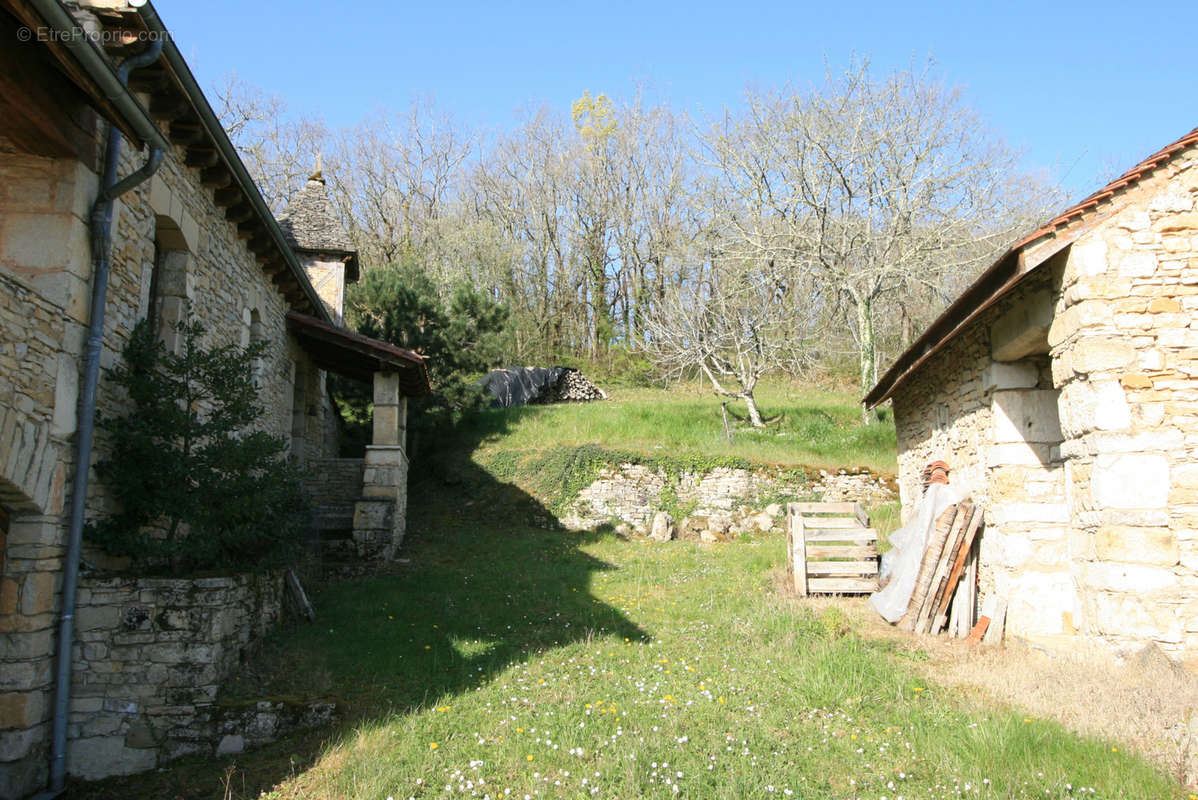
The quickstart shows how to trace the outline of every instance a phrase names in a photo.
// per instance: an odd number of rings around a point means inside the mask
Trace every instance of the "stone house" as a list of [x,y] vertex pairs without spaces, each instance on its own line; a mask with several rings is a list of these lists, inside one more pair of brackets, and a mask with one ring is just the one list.
[[952,482],[965,484],[985,509],[985,530],[980,549],[980,595],[1007,599],[1007,634],[1057,649],[1095,648],[1119,656],[1152,642],[1193,670],[1198,667],[1198,133],[1195,129],[1018,242],[979,277],[893,365],[864,400],[870,407],[892,399],[898,438],[900,491],[905,519],[919,501],[921,468],[937,458],[949,462]]
[[168,347],[176,346],[173,321],[202,320],[213,343],[269,342],[267,354],[254,369],[269,431],[289,438],[293,457],[311,466],[337,453],[324,382],[329,369],[375,382],[375,441],[358,470],[354,539],[363,557],[390,557],[402,536],[406,503],[405,398],[430,389],[422,357],[340,329],[344,283],[357,277],[356,253],[331,211],[318,173],[280,226],[265,203],[152,5],[100,0],[63,4],[56,0],[0,0],[0,429],[0,798],[20,797],[47,784],[57,791],[66,771],[89,778],[153,767],[162,758],[210,749],[205,726],[217,684],[245,646],[278,613],[277,590],[243,579],[214,579],[185,591],[168,579],[114,581],[79,574],[82,522],[111,508],[104,485],[78,463],[93,464],[106,447],[102,436],[90,443],[94,409],[119,414],[123,403],[99,369],[114,364],[136,323],[149,318]]

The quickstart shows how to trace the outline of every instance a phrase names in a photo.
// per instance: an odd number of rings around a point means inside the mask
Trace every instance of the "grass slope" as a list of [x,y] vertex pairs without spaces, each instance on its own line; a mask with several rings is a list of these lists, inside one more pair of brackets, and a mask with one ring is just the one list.
[[769,424],[764,430],[752,430],[736,418],[744,415],[743,403],[729,403],[733,435],[730,443],[724,435],[720,399],[690,383],[668,389],[613,388],[608,402],[528,407],[487,412],[469,433],[481,442],[482,456],[494,449],[529,450],[551,446],[600,443],[608,449],[640,452],[649,455],[731,457],[764,464],[801,465],[828,468],[863,466],[881,472],[895,472],[895,433],[891,421],[865,427],[860,420],[860,408],[853,395],[779,383],[763,384],[756,395]]
[[[74,798],[272,798],[276,800],[377,800],[460,796],[490,798],[929,798],[1165,798],[1179,796],[1171,778],[1110,742],[1078,737],[1057,724],[1005,709],[973,705],[920,677],[910,652],[860,636],[837,607],[819,611],[777,591],[785,544],[779,533],[717,545],[624,541],[609,534],[548,531],[531,523],[549,516],[544,502],[489,470],[503,452],[568,452],[567,445],[598,441],[607,447],[699,459],[729,457],[789,464],[809,463],[825,451],[828,467],[885,461],[876,437],[893,442],[892,428],[862,429],[842,398],[808,413],[803,396],[780,392],[762,406],[785,417],[757,443],[740,433],[730,449],[719,437],[718,406],[703,398],[642,393],[607,403],[493,413],[474,433],[485,439],[482,455],[470,443],[440,449],[435,476],[414,468],[406,559],[394,573],[311,588],[319,623],[279,632],[268,641],[261,662],[224,687],[223,700],[240,703],[263,697],[333,697],[345,717],[339,729],[301,735],[230,761],[188,759],[162,772],[75,789]],[[819,419],[811,436],[773,436]]]
[[1059,725],[1007,710],[975,708],[918,677],[908,653],[858,636],[836,608],[817,613],[776,591],[784,544],[778,535],[724,545],[630,543],[608,535],[550,532],[524,524],[542,509],[531,499],[480,474],[465,495],[426,482],[411,521],[409,564],[401,572],[321,587],[313,592],[320,622],[274,636],[267,651],[270,670],[244,674],[228,693],[232,699],[301,694],[337,697],[348,719],[326,745],[304,736],[238,758],[231,773],[214,761],[189,761],[165,773],[108,782],[75,797],[251,798],[264,790],[274,800],[467,797],[566,798],[917,798],[1168,798],[1175,794],[1169,778],[1111,743],[1072,735]]

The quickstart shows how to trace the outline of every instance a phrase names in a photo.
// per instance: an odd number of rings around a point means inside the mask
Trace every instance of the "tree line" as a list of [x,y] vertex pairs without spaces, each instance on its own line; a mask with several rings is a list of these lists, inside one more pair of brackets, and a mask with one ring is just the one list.
[[960,95],[927,72],[899,71],[879,76],[862,62],[809,87],[747,90],[739,107],[698,119],[640,95],[624,101],[585,92],[567,109],[539,109],[501,132],[473,129],[426,101],[399,112],[380,112],[347,129],[332,130],[320,119],[290,117],[283,101],[231,77],[216,93],[222,119],[271,206],[279,212],[303,184],[319,152],[334,205],[357,247],[364,269],[415,263],[446,298],[464,284],[508,310],[507,361],[548,364],[565,358],[603,360],[624,352],[646,357],[665,375],[704,375],[719,392],[747,400],[754,425],[761,423],[751,393],[761,375],[778,369],[802,376],[821,370],[850,368],[863,392],[875,382],[881,365],[898,353],[974,275],[1060,199],[1054,186],[1022,169],[1017,155],[983,124]]

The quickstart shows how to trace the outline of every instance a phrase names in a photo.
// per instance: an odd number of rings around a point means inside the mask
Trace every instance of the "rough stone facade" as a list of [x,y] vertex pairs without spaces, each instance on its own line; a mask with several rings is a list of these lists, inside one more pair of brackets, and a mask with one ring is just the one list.
[[684,509],[693,517],[721,519],[744,506],[757,506],[784,497],[812,496],[831,501],[851,500],[870,505],[891,501],[895,496],[885,480],[866,473],[820,473],[817,480],[801,479],[782,471],[719,467],[706,472],[686,471],[672,477],[664,469],[627,463],[604,468],[595,480],[581,492],[560,521],[569,528],[588,528],[614,520],[629,524],[634,530],[647,533],[657,511],[662,510],[668,497],[672,506]]
[[996,593],[1008,599],[1007,633],[1060,648],[1093,645],[1119,654],[1153,641],[1176,659],[1198,666],[1198,153],[1192,148],[1121,194],[1115,208],[1081,232],[1067,249],[1049,259],[1013,291],[969,324],[893,394],[904,514],[909,517],[919,496],[919,473],[930,460],[943,459],[952,466],[952,481],[967,484],[986,511],[980,568],[981,596]]
[[[7,533],[0,538],[0,797],[20,797],[44,782],[52,695],[52,667],[66,527],[66,490],[74,467],[71,440],[76,432],[81,363],[90,297],[92,267],[88,216],[99,185],[95,170],[80,160],[0,152],[0,399],[0,503],[9,520]],[[106,368],[115,364],[135,324],[156,306],[164,340],[173,343],[168,323],[184,314],[205,324],[209,343],[246,344],[254,337],[271,343],[255,372],[266,414],[262,427],[294,442],[298,457],[326,456],[322,373],[310,365],[286,328],[287,302],[200,180],[198,168],[185,166],[182,148],[169,151],[155,177],[120,198],[114,211],[112,261],[101,362]],[[120,414],[125,401],[106,378],[101,380],[96,403],[103,413]],[[87,505],[89,518],[112,508],[105,485],[92,474]],[[146,156],[123,147],[119,174],[126,175],[141,165]],[[72,714],[96,714],[94,697],[83,694],[73,699]],[[150,295],[156,263],[159,273],[157,298]],[[96,459],[107,444],[98,436]],[[97,776],[99,767],[88,767],[87,776]]]
[[221,733],[222,712],[215,703],[219,683],[240,665],[257,640],[274,626],[282,610],[283,576],[277,573],[194,579],[117,577],[85,579],[81,582],[77,614],[77,638],[69,735],[73,739],[68,761],[70,773],[88,779],[143,771],[183,754],[213,754]]

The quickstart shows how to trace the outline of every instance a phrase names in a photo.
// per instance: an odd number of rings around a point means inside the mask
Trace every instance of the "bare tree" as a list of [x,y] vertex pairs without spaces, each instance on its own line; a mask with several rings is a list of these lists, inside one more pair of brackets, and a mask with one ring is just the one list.
[[285,100],[276,95],[269,95],[230,72],[216,88],[217,114],[246,166],[272,210],[278,212],[285,208],[294,193],[300,189],[312,171],[319,153],[329,147],[329,134],[322,120],[311,118],[290,116]]
[[731,249],[743,257],[765,259],[817,274],[842,305],[857,351],[861,389],[865,393],[877,380],[876,314],[879,302],[919,287],[940,296],[944,277],[972,273],[1011,241],[1015,233],[1027,223],[1028,196],[1017,179],[1017,156],[990,135],[955,90],[946,89],[926,76],[897,71],[881,81],[872,78],[865,63],[809,92],[749,93],[744,118],[727,117],[705,137],[705,150],[728,208],[719,220]]
[[347,221],[364,264],[386,264],[406,254],[417,254],[433,267],[443,261],[433,252],[442,239],[443,225],[459,195],[465,162],[475,150],[477,138],[428,101],[413,103],[407,112],[370,119],[339,135],[333,184],[334,197]]
[[701,279],[688,286],[670,288],[663,301],[647,319],[648,353],[668,374],[681,377],[698,372],[708,377],[717,395],[744,400],[752,426],[765,426],[753,394],[761,377],[774,370],[800,371],[809,361],[818,325],[818,293],[767,264],[726,259],[714,261]]

